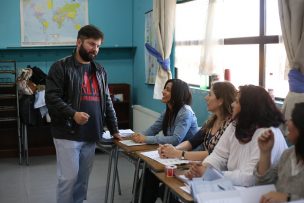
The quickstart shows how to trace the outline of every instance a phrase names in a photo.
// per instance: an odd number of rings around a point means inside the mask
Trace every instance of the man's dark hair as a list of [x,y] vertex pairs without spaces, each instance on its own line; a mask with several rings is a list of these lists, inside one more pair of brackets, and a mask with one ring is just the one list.
[[86,39],[90,38],[97,39],[104,39],[104,35],[102,31],[101,31],[96,27],[92,25],[86,25],[82,27],[78,32],[77,39]]

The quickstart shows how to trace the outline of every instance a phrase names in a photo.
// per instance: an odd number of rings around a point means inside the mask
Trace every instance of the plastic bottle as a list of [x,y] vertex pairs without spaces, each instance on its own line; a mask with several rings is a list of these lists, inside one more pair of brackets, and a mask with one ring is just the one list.
[[228,68],[224,70],[224,80],[227,81],[231,81],[231,76],[230,72],[231,74],[230,69],[229,70]]
[[275,86],[274,81],[274,76],[272,72],[270,72],[269,75],[267,83],[267,90],[272,99],[275,100],[275,96],[274,89]]

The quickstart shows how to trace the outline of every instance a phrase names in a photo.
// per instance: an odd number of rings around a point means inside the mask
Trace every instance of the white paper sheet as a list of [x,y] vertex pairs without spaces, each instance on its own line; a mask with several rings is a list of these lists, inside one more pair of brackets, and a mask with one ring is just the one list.
[[223,173],[220,171],[211,166],[208,166],[205,172],[204,173],[203,177],[202,175],[203,180],[208,181],[216,180],[222,178],[223,178]]
[[276,191],[276,189],[274,185],[272,184],[268,185],[264,185],[249,187],[235,187],[239,192],[240,190],[240,195],[244,203],[255,203],[260,201],[261,196],[271,191]]
[[198,199],[197,200],[198,203],[246,203],[244,202],[243,202],[239,194],[239,191],[224,191],[222,192],[211,192],[201,193],[198,195],[197,196]]
[[137,143],[132,140],[120,140],[122,141],[118,141],[127,146],[135,146],[144,145],[147,143]]
[[188,163],[190,162],[187,160],[182,160],[174,158],[170,158],[164,159],[160,158],[160,157],[157,150],[153,151],[144,152],[140,153],[164,165],[174,165]]
[[[127,137],[131,136],[134,132],[130,129],[120,129],[119,132],[121,135],[121,137]],[[111,135],[109,131],[107,131],[103,133],[102,137],[105,139],[111,139],[114,137],[112,136]]]
[[181,189],[185,192],[191,195],[191,190],[189,186],[185,185],[186,186],[181,186],[180,189]]
[[195,197],[198,203],[258,203],[262,195],[267,193],[271,191],[275,191],[275,187],[272,183],[272,185],[265,185],[249,187],[240,187],[234,186],[235,190],[219,190],[212,186],[213,185],[223,184],[222,185],[224,189],[225,187],[223,183],[221,183],[221,179],[214,181],[205,181],[206,183],[207,184],[197,185],[200,190],[200,192],[194,192],[196,193]]

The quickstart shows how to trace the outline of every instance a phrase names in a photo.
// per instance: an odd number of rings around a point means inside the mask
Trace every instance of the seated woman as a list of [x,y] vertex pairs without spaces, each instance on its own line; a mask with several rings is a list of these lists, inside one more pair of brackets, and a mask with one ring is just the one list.
[[[166,109],[150,128],[144,131],[142,134],[136,133],[131,137],[132,140],[139,143],[143,142],[149,144],[162,144],[169,143],[173,145],[177,145],[181,142],[190,138],[198,131],[197,119],[190,105],[192,101],[192,96],[189,88],[187,84],[183,81],[179,79],[171,79],[166,82],[163,92],[162,102],[166,104]],[[156,135],[162,130],[164,136],[160,135]]]
[[277,166],[271,167],[270,160],[272,155],[271,153],[275,140],[273,132],[270,130],[265,132],[258,140],[260,151],[260,159],[257,165],[255,174],[257,179],[257,184],[269,184],[274,183],[278,192],[270,192],[262,196],[260,201],[261,203],[272,202],[284,202],[293,200],[304,199],[304,189],[303,185],[304,181],[304,124],[303,120],[304,116],[304,103],[297,103],[295,106],[290,119],[287,124],[288,130],[289,132],[287,136],[289,141],[295,145],[284,151]]
[[[205,99],[207,106],[208,111],[213,113],[212,114],[203,127],[190,139],[181,143],[175,147],[168,144],[160,145],[159,149],[159,153],[161,157],[166,158],[178,158],[190,160],[202,160],[211,153],[225,130],[230,123],[231,119],[232,112],[231,103],[235,100],[236,94],[236,90],[234,86],[229,82],[217,82],[213,84],[213,85]],[[203,151],[190,151],[200,146],[202,146]]]
[[[197,123],[197,119],[193,111],[190,106],[189,106],[192,100],[192,96],[189,88],[187,84],[183,81],[179,79],[171,79],[166,82],[163,92],[162,102],[166,104],[166,109],[150,128],[143,132],[143,134],[136,133],[130,138],[136,142],[144,142],[148,144],[164,144],[168,143],[173,145],[177,145],[183,141],[187,140],[193,136],[199,129]],[[145,169],[144,184],[145,184],[143,189],[142,202],[148,203],[149,202],[154,202],[157,198],[159,185],[159,181],[150,170]],[[162,130],[164,136],[160,135],[156,135]]]
[[271,163],[276,164],[283,151],[288,147],[278,126],[284,122],[283,116],[276,106],[274,102],[264,88],[252,85],[241,86],[236,99],[232,104],[234,121],[228,126],[212,153],[203,161],[203,164],[193,164],[189,170],[185,175],[189,178],[202,176],[209,165],[223,172],[224,177],[231,180],[234,185],[243,186],[251,186],[255,184],[255,178],[253,172],[256,164],[259,158],[259,148],[257,142],[258,137],[267,129],[271,128],[275,135],[275,142],[272,151],[272,156]]

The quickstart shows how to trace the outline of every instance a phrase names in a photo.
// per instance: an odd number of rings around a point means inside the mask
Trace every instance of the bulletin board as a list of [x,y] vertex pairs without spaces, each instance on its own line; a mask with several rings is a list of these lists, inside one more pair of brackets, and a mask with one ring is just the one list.
[[[158,63],[156,58],[150,54],[149,54],[147,50],[145,48],[145,83],[148,84],[155,84],[156,75],[158,66]],[[153,27],[153,15],[152,17],[153,12],[152,10],[145,13],[145,43],[149,43],[152,47],[156,48],[156,40],[155,33]]]

